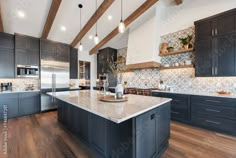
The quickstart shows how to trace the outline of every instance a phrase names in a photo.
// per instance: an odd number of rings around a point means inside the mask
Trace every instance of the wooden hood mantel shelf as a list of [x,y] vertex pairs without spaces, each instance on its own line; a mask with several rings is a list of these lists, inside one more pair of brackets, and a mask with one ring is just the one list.
[[126,65],[126,67],[127,71],[131,70],[142,69],[155,68],[159,68],[160,67],[160,63],[152,61],[150,62],[145,62],[141,63],[133,64]]

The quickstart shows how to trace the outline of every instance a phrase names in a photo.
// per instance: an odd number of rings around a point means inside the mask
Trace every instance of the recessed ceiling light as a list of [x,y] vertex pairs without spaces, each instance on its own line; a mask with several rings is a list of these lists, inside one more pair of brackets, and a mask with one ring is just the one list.
[[25,13],[22,11],[18,11],[17,13],[20,18],[24,18],[25,17]]
[[65,26],[61,26],[61,31],[66,31],[66,27]]
[[92,41],[93,37],[92,34],[91,36],[90,34],[89,39],[91,39]]
[[108,20],[112,20],[113,16],[112,18],[112,15],[108,15]]

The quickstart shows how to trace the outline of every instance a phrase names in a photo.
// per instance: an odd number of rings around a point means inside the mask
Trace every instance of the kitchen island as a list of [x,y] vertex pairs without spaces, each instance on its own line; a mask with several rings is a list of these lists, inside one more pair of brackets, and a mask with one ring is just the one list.
[[[108,158],[155,158],[161,156],[168,146],[168,142],[170,135],[170,103],[171,99],[154,97],[149,96],[127,95],[128,102],[114,103],[103,102],[98,99],[103,95],[98,91],[83,90],[85,91],[59,92],[55,93],[54,96],[57,100],[58,104],[58,121],[60,122],[75,135],[83,141],[93,150],[97,157]],[[52,93],[48,93],[49,95],[53,95]]]

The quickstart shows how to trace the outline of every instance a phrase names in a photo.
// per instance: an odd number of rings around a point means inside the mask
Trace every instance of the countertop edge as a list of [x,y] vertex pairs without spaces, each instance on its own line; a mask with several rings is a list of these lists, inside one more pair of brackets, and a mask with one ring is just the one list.
[[[133,114],[124,118],[120,119],[114,119],[110,117],[105,116],[99,113],[95,112],[80,105],[76,104],[64,99],[60,98],[56,96],[55,97],[60,100],[68,103],[84,110],[91,113],[106,119],[118,124],[128,120],[142,114],[158,107],[171,101],[173,99],[166,98],[167,100],[162,102],[162,103],[156,105],[150,106],[152,107],[146,108],[146,109],[139,112]],[[53,96],[52,94],[48,93],[46,94]]]
[[33,90],[29,91],[10,91],[0,92],[0,96],[2,94],[10,94],[23,93],[37,92],[40,92],[40,90]]
[[174,92],[166,91],[152,90],[152,92],[162,93],[177,94],[188,95],[199,96],[214,97],[225,98],[232,99],[236,99],[236,95],[219,95],[215,94],[203,93],[200,94],[200,91],[199,93],[195,92],[197,93],[191,92],[193,93],[189,92],[184,93],[186,92],[176,92],[172,91]]

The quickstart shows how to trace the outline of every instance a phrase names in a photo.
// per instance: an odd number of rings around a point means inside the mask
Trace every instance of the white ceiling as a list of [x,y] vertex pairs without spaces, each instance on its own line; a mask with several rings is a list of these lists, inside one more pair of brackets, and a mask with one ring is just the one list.
[[[13,34],[15,33],[19,33],[37,37],[40,37],[52,2],[52,0],[1,0],[2,15],[4,28],[5,32]],[[78,33],[79,31],[79,10],[78,5],[79,3],[83,4],[82,17],[82,28],[95,11],[95,0],[62,0],[60,7],[50,32],[48,38],[48,39],[61,42],[70,44]],[[120,0],[116,0],[99,20],[98,23],[98,35],[100,39],[102,39],[115,28],[118,24],[120,20]],[[123,15],[124,19],[127,17],[143,3],[146,1],[144,0],[123,0],[123,8],[124,12]],[[128,36],[128,28],[126,33],[118,36],[109,42],[106,46],[110,46],[115,48],[119,48],[127,46]],[[89,50],[95,46],[92,40],[89,39],[89,35],[95,35],[95,25],[85,36],[82,40],[85,50]],[[153,14],[154,7],[152,7],[146,14],[142,16],[137,20],[137,24],[141,24],[150,14]],[[25,18],[20,19],[17,15],[17,11],[21,11],[25,12]],[[60,31],[61,26],[64,26],[68,29],[64,32]],[[102,0],[98,0],[98,6],[104,1]],[[108,20],[108,15],[112,15],[112,20]],[[135,23],[130,26],[135,26]]]

